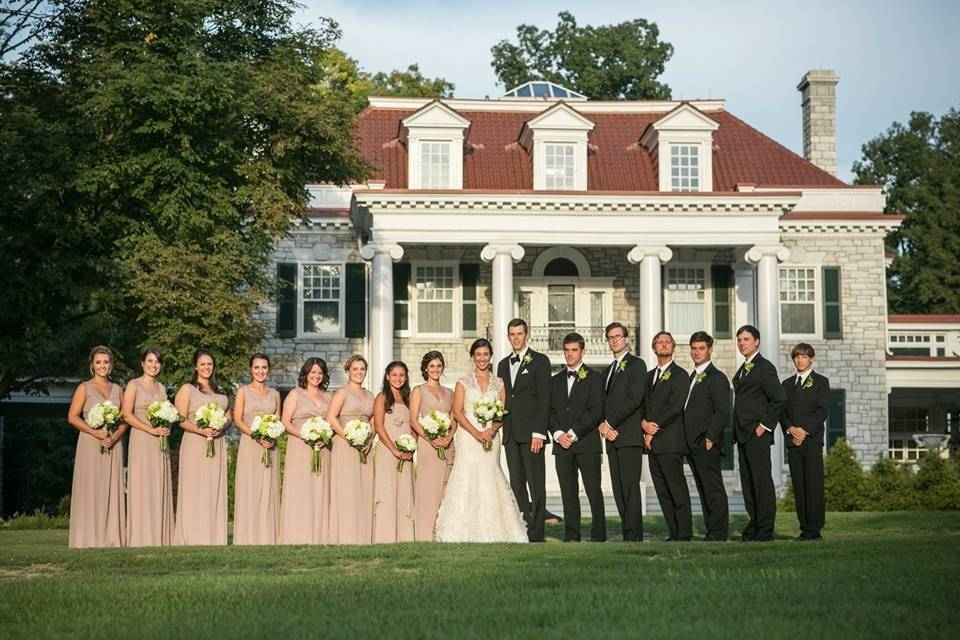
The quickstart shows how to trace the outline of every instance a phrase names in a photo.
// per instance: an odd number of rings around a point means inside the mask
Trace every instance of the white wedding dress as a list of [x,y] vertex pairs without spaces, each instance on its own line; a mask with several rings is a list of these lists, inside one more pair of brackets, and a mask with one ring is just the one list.
[[[489,451],[461,426],[454,434],[456,457],[439,509],[436,525],[437,540],[443,542],[476,542],[480,543],[499,542],[524,543],[528,542],[526,525],[523,520],[515,498],[500,465],[501,449],[501,438],[498,432]],[[474,374],[459,380],[465,390],[464,411],[468,420],[479,428],[480,424],[473,412],[473,403],[482,398],[498,398],[502,382],[494,375],[486,392],[482,392]]]

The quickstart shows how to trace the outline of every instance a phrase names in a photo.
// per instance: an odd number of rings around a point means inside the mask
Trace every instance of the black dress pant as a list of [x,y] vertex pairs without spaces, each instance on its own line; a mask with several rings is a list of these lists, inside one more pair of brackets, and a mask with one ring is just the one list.
[[722,477],[721,464],[721,456],[719,448],[715,446],[709,451],[704,450],[688,456],[688,460],[693,474],[700,500],[707,532],[704,539],[721,541],[727,539],[729,534],[729,515],[728,500]]
[[640,481],[642,468],[643,450],[641,446],[612,447],[609,442],[607,451],[614,496],[621,520],[623,541],[643,541],[642,515],[643,511],[642,496],[640,488]]
[[749,520],[742,533],[744,539],[772,540],[776,513],[776,494],[771,472],[771,446],[767,443],[767,439],[754,438],[745,444],[738,444],[738,453],[740,469],[740,476],[746,510],[749,516]]
[[796,506],[796,511],[800,526],[802,537],[818,538],[825,521],[824,473],[822,444],[809,442],[797,447],[788,448],[787,454]]
[[652,478],[662,512],[669,530],[670,538],[674,540],[688,540],[692,538],[692,512],[689,492],[683,470],[683,453],[650,453],[649,458]]
[[597,452],[576,453],[572,452],[559,452],[554,455],[557,474],[561,491],[565,525],[564,541],[581,541],[581,514],[578,472],[583,479],[583,485],[589,501],[591,513],[591,540],[596,541],[605,541],[607,537],[604,501],[601,486],[601,454]]
[[543,542],[545,537],[545,509],[546,501],[544,448],[534,455],[530,449],[530,443],[520,443],[508,441],[504,444],[511,487],[528,528],[528,538],[530,542]]

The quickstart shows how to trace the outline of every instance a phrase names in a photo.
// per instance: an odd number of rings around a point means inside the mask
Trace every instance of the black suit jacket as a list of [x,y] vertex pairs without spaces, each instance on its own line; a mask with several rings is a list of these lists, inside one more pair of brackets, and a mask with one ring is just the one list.
[[652,439],[651,453],[683,453],[687,450],[684,433],[684,405],[689,384],[689,378],[685,370],[673,361],[664,371],[660,381],[653,388],[652,383],[656,375],[656,368],[648,373],[644,413],[646,420],[658,424],[659,430]]
[[[648,377],[644,360],[628,352],[620,363],[626,363],[623,370],[618,372],[609,391],[606,395],[604,407],[604,418],[609,425],[618,431],[619,435],[615,441],[607,443],[607,447],[643,446],[643,433],[641,425],[643,414],[643,405]],[[613,363],[604,369],[602,383],[605,388],[607,379],[610,374]]]
[[503,442],[529,443],[533,433],[541,433],[549,439],[548,425],[550,406],[550,361],[545,355],[528,349],[523,359],[530,362],[521,361],[515,384],[511,383],[509,356],[499,362],[497,375],[504,381],[507,413],[504,420]]
[[549,430],[551,435],[556,431],[561,430],[565,432],[572,429],[578,439],[569,449],[565,449],[554,442],[553,455],[572,453],[600,453],[602,448],[598,427],[603,415],[603,387],[605,381],[601,373],[582,365],[580,371],[586,371],[585,378],[576,377],[568,398],[567,391],[568,379],[566,367],[553,377],[551,384],[551,405],[549,421]]
[[[786,401],[786,397],[774,364],[758,353],[752,361],[753,366],[749,372],[745,372],[745,366],[741,365],[738,369],[733,382],[735,393],[734,416],[734,434],[736,442],[745,444],[756,438],[755,429],[761,423],[770,430],[775,429]],[[773,431],[767,431],[759,438],[764,438],[768,445],[774,445]]]
[[706,439],[710,439],[723,454],[724,442],[724,432],[729,421],[730,409],[730,389],[728,377],[711,362],[704,370],[700,383],[694,385],[690,393],[684,413],[684,428],[686,441],[691,453],[695,455],[706,453]]
[[[809,434],[804,443],[815,444],[822,447],[824,443],[825,425],[828,412],[827,404],[830,392],[829,379],[813,370],[808,377],[804,385],[798,390],[796,386],[796,376],[791,376],[782,381],[782,387],[786,396],[786,401],[779,421],[785,434],[787,429],[792,426],[800,427]],[[788,435],[787,446],[794,447],[792,440]]]

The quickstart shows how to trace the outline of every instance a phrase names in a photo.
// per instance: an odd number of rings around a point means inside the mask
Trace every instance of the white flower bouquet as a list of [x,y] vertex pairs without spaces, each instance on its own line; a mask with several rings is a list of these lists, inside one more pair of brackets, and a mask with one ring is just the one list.
[[301,427],[300,436],[302,440],[311,446],[313,450],[312,465],[312,472],[317,475],[321,470],[320,449],[324,446],[329,446],[332,441],[334,433],[332,428],[329,422],[318,415],[307,420]]
[[[212,402],[203,405],[196,410],[194,416],[195,424],[201,428],[210,429],[217,431],[222,431],[226,425],[226,415],[224,410],[218,403]],[[206,457],[214,457],[213,437],[207,435]]]
[[[419,423],[430,440],[445,437],[449,432],[452,423],[451,418],[447,413],[440,411],[434,410],[424,416],[420,416]],[[437,454],[440,459],[446,459],[444,446],[437,449]]]
[[[279,438],[285,431],[284,426],[279,417],[273,414],[262,414],[256,416],[251,427],[251,437],[255,440],[269,440],[275,444]],[[262,461],[265,467],[269,468],[271,465],[269,449],[264,448],[262,457]]]
[[[151,425],[155,428],[171,428],[182,420],[175,406],[168,400],[157,400],[150,404],[147,411],[147,415]],[[159,436],[160,450],[163,451],[167,449],[167,436]]]
[[[502,421],[504,416],[508,413],[503,404],[498,398],[482,398],[473,403],[473,412],[480,422],[483,429],[487,429],[492,422]],[[490,450],[493,444],[485,442],[483,446],[485,450]]]
[[[122,414],[119,408],[109,400],[105,400],[102,402],[98,403],[91,408],[85,420],[86,424],[95,430],[106,429],[110,434],[115,430],[122,420]],[[101,444],[100,449],[101,454],[108,454],[108,449]]]
[[[399,436],[395,443],[400,452],[407,453],[413,453],[416,449],[416,440],[411,434],[404,434]],[[401,459],[398,463],[397,468],[397,472],[402,472],[405,460]]]
[[363,450],[372,434],[371,426],[367,418],[362,416],[358,418],[351,420],[345,425],[346,435],[345,437],[350,446],[358,450],[361,463],[367,464],[367,457]]

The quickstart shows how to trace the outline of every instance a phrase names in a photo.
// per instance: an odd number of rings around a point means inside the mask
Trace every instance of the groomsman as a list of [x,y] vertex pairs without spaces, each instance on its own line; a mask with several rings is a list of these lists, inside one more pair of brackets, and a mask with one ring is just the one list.
[[545,535],[545,464],[543,448],[547,437],[550,408],[550,362],[546,356],[527,347],[528,325],[523,319],[515,318],[508,323],[508,339],[514,352],[499,362],[497,375],[504,381],[507,413],[504,418],[503,437],[511,487],[528,527],[529,542],[543,542]]
[[625,326],[618,322],[613,322],[606,327],[606,338],[614,359],[604,372],[605,400],[605,417],[599,428],[600,435],[607,440],[606,447],[614,496],[621,520],[623,539],[627,541],[643,541],[642,519],[643,506],[640,487],[643,453],[643,435],[642,425],[644,396],[647,382],[647,370],[644,360],[628,352],[628,332]]
[[585,341],[579,333],[571,333],[564,337],[563,349],[566,366],[553,377],[551,391],[551,407],[549,425],[554,442],[553,451],[563,504],[565,524],[564,541],[581,541],[579,488],[578,471],[582,479],[591,509],[591,539],[596,542],[605,541],[607,536],[604,503],[601,486],[601,440],[597,428],[603,414],[603,376],[582,363]]
[[684,433],[684,409],[688,388],[688,377],[686,371],[676,364],[673,359],[676,343],[670,332],[662,331],[653,336],[652,348],[657,358],[657,367],[649,372],[650,382],[647,386],[642,424],[645,448],[650,451],[649,460],[652,479],[663,514],[669,529],[668,541],[689,541],[692,537],[692,515],[689,492],[683,470],[683,457],[687,450]]
[[787,439],[787,453],[798,518],[801,530],[798,541],[822,540],[820,531],[824,525],[825,508],[823,452],[827,406],[830,390],[829,379],[813,371],[814,349],[810,344],[800,343],[792,349],[791,356],[796,368],[796,374],[785,379],[782,384],[787,399],[780,422]]
[[696,367],[689,377],[689,386],[684,412],[684,433],[689,452],[688,459],[700,498],[707,532],[704,539],[710,541],[725,541],[728,537],[728,502],[721,471],[721,458],[724,454],[724,433],[730,416],[730,387],[728,377],[711,362],[714,339],[704,331],[697,331],[690,337],[691,357]]
[[738,349],[745,359],[735,375],[734,434],[738,447],[741,484],[749,520],[742,533],[741,541],[772,541],[776,511],[776,495],[772,477],[770,448],[775,442],[773,431],[780,418],[786,397],[778,377],[776,367],[759,353],[760,331],[751,325],[744,325],[737,332]]

